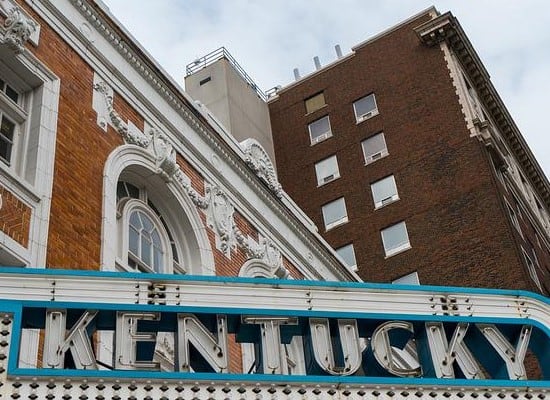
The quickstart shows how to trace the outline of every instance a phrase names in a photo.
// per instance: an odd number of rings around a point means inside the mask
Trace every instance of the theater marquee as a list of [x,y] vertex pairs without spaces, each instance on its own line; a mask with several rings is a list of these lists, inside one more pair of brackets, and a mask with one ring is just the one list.
[[[476,398],[479,394],[516,399],[520,396],[546,396],[550,388],[550,299],[527,292],[320,282],[106,273],[88,273],[71,271],[4,269],[0,275],[0,310],[2,314],[0,334],[0,376],[7,384],[0,388],[6,395],[27,398],[80,398],[125,398],[262,398],[313,398],[368,398],[382,395],[396,398],[454,396]],[[235,342],[245,345],[253,354],[255,369],[250,374],[234,373],[235,365],[241,364],[240,353],[230,350]],[[154,354],[161,338],[170,342],[169,366],[162,364]],[[298,373],[289,370],[289,351],[294,352],[302,366]],[[37,362],[32,366],[25,358],[33,344],[37,349]]]

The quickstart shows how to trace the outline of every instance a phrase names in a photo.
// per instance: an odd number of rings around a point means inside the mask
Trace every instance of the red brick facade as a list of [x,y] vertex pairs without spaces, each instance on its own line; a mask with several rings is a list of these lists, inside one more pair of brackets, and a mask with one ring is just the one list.
[[11,193],[9,190],[2,186],[0,186],[0,230],[7,234],[11,238],[20,244],[24,247],[28,247],[31,212],[31,209]]
[[[417,270],[422,284],[524,289],[540,291],[529,277],[520,249],[521,244],[503,206],[503,193],[507,193],[497,181],[487,150],[477,139],[471,138],[443,51],[439,46],[429,47],[422,44],[413,29],[430,18],[425,14],[389,33],[356,48],[354,54],[282,90],[269,104],[279,177],[283,187],[318,225],[321,233],[334,248],[353,242],[360,276],[366,281],[388,282]],[[406,221],[411,249],[389,257],[385,256],[379,231],[401,221]],[[370,184],[391,174],[395,177],[399,200],[375,211]],[[322,205],[344,196],[349,222],[325,232],[321,210]],[[379,132],[384,132],[389,155],[366,166],[360,142]],[[317,188],[315,163],[336,154],[341,178]],[[371,93],[375,93],[379,114],[357,124],[352,103]],[[308,124],[328,114],[333,136],[314,145],[309,144]],[[326,106],[306,115],[304,100],[323,91]],[[550,265],[548,249],[533,242],[541,265]],[[531,237],[526,225],[524,237]]]

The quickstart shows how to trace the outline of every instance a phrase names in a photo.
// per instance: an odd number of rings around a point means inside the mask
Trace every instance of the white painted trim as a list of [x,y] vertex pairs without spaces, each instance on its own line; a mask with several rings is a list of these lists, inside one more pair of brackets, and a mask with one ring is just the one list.
[[[63,0],[52,2],[26,0],[28,4],[100,75],[113,90],[136,109],[148,123],[166,133],[175,149],[212,185],[224,188],[235,207],[243,217],[252,223],[264,237],[270,238],[283,252],[285,257],[309,279],[360,280],[358,276],[341,267],[334,254],[318,233],[316,227],[283,191],[280,200],[270,192],[244,161],[244,154],[236,141],[226,132],[217,127],[203,122],[209,120],[207,112],[192,101],[186,93],[171,79],[162,70],[137,43],[132,43],[133,48],[127,45],[131,38],[121,38],[87,1]],[[213,153],[221,159],[217,169],[210,161]],[[143,54],[135,53],[135,48],[139,49]]]
[[[139,146],[133,145],[122,145],[113,151],[109,156],[105,164],[103,179],[103,202],[101,264],[101,270],[114,271],[118,252],[118,241],[112,239],[118,237],[116,189],[120,174],[128,167],[140,166],[148,170],[154,175],[158,172],[153,155]],[[215,275],[214,257],[209,242],[205,227],[195,206],[185,190],[176,179],[166,183],[167,188],[178,202],[183,214],[187,217],[190,227],[189,237],[194,236],[196,248],[186,250],[196,250],[200,256],[199,265],[189,265],[189,273],[201,275]],[[187,239],[188,244],[194,240]]]
[[[11,169],[0,168],[0,175],[4,178],[2,183],[7,188],[21,201],[31,209],[31,215],[28,242],[28,255],[11,245],[10,250],[15,252],[17,257],[25,261],[27,265],[37,268],[45,268],[53,178],[57,127],[58,107],[60,91],[60,81],[46,66],[31,53],[27,51],[19,53],[13,53],[13,58],[3,60],[10,69],[15,64],[28,76],[41,84],[30,84],[31,100],[29,113],[26,123],[26,141],[32,136],[36,141],[36,165],[30,175],[28,165],[23,165],[20,171]],[[29,146],[27,142],[24,152],[29,152]]]

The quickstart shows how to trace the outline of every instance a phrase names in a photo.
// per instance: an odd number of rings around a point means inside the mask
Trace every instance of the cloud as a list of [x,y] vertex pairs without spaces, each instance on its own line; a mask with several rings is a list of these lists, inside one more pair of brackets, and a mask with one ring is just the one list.
[[460,22],[490,74],[494,84],[546,173],[550,175],[550,130],[540,117],[549,113],[546,98],[548,94],[550,75],[550,1],[534,0],[528,2],[491,0],[457,2],[446,0],[386,0],[382,2],[370,0],[312,0],[308,1],[280,0],[276,1],[224,0],[185,1],[173,0],[135,1],[130,3],[126,0],[104,0],[113,13],[172,76],[181,84],[185,73],[185,65],[219,47],[225,46],[263,90],[279,84],[287,84],[293,81],[292,69],[298,67],[303,75],[314,70],[313,57],[318,55],[323,65],[335,60],[334,45],[339,43],[346,54],[355,45],[434,4],[441,13],[450,9]]

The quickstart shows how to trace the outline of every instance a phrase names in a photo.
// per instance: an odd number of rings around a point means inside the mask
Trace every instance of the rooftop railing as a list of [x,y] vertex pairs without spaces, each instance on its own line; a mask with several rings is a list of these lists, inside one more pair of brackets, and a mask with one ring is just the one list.
[[238,63],[228,51],[225,47],[221,47],[204,56],[193,61],[186,66],[186,77],[212,64],[221,59],[226,59],[235,70],[241,77],[257,94],[262,100],[267,101],[268,96],[256,84],[252,79]]

